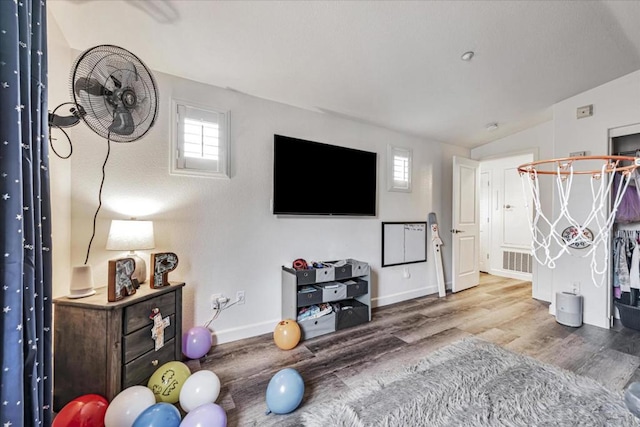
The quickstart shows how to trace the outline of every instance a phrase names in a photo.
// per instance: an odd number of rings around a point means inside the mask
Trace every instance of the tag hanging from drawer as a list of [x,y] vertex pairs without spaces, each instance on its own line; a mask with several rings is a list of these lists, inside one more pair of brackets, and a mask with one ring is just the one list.
[[151,330],[151,338],[155,340],[155,351],[157,351],[164,346],[164,329],[170,325],[170,317],[168,316],[163,319],[161,314],[158,309],[154,309],[152,317],[153,321],[153,327]]

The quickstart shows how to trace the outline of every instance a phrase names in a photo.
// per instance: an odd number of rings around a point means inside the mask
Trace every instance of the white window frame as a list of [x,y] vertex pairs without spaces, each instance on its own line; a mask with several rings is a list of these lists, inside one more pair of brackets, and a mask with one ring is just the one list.
[[[388,191],[401,192],[412,192],[412,150],[408,148],[399,147],[388,145],[387,156],[387,187]],[[394,175],[396,158],[406,159],[404,174],[406,175],[406,179],[396,180]]]
[[[211,106],[199,104],[174,98],[171,102],[172,119],[172,128],[170,164],[170,174],[175,175],[183,175],[200,177],[223,178],[229,178],[229,157],[230,111],[216,108]],[[184,156],[183,122],[187,109],[194,109],[217,117],[219,141],[218,150],[218,161]]]

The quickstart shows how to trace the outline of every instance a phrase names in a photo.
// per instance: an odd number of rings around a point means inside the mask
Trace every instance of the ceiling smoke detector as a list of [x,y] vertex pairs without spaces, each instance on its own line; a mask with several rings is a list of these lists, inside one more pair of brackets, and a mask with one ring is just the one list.
[[494,122],[495,123],[490,123],[485,126],[487,127],[485,127],[487,131],[493,131],[497,130],[499,126],[498,123]]
[[475,53],[472,51],[467,51],[461,55],[461,59],[464,61],[469,62],[474,57]]

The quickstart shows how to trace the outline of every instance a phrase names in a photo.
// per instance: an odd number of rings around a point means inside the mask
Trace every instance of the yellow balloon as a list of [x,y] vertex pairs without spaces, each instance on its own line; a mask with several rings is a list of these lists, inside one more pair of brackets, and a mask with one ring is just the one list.
[[301,336],[300,326],[292,319],[286,319],[277,324],[273,334],[274,340],[276,344],[280,349],[287,350],[293,349],[299,343]]
[[189,369],[186,364],[176,361],[172,361],[164,364],[153,373],[148,382],[147,386],[154,394],[156,402],[177,403],[179,400],[180,392],[184,383],[191,374]]

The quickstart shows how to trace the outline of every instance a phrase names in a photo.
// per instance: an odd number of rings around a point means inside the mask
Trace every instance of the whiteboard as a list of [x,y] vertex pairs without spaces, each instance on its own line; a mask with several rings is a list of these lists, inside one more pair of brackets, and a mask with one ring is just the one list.
[[427,222],[382,222],[382,267],[421,262],[426,262],[426,238]]

